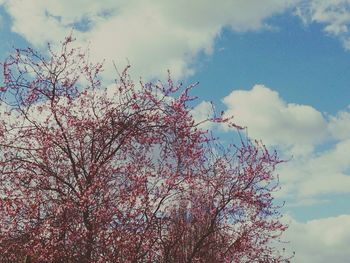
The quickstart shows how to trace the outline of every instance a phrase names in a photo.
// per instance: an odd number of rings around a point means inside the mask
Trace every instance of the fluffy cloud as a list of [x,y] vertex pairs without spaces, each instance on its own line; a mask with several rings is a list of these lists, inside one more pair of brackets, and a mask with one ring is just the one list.
[[330,116],[329,126],[329,130],[333,137],[341,140],[350,138],[350,112],[348,111],[341,111],[335,116]]
[[207,121],[209,119],[213,117],[213,107],[212,103],[205,101],[203,101],[200,103],[195,107],[194,107],[192,111],[192,115],[196,123],[203,129],[209,129],[213,128],[214,124],[213,122]]
[[248,127],[248,135],[257,139],[262,139],[267,145],[274,145],[293,146],[295,153],[298,150],[309,150],[315,143],[319,142],[326,136],[327,128],[327,124],[322,114],[311,106],[287,103],[280,97],[278,93],[262,85],[255,85],[250,91],[236,90],[224,98],[223,101],[227,108],[226,114],[234,116],[234,119],[237,124]]
[[127,1],[115,0],[96,1],[90,0],[62,1],[46,0],[0,0],[0,3],[11,17],[12,31],[18,33],[38,48],[49,42],[56,42],[64,38],[73,28],[80,45],[90,43],[91,55],[94,60],[107,59],[106,77],[114,74],[111,60],[115,60],[120,70],[126,65],[128,59],[133,66],[134,75],[148,78],[159,77],[160,73],[170,69],[175,77],[190,75],[194,72],[193,63],[198,54],[202,52],[209,54],[213,53],[216,36],[220,35],[223,28],[230,28],[236,31],[248,31],[269,28],[266,19],[276,14],[292,9],[306,23],[322,23],[326,32],[342,39],[345,47],[350,48],[350,34],[348,28],[350,21],[350,0],[342,0],[222,0],[215,3],[209,0],[177,1],[146,0],[142,1],[134,0]]
[[[186,0],[172,1],[151,0],[139,1],[134,0],[126,1],[108,0],[104,1],[82,0],[73,1],[65,0],[59,1],[49,0],[4,0],[4,7],[12,19],[12,30],[21,35],[31,43],[40,47],[48,41],[56,41],[63,38],[70,32],[71,28],[75,27],[75,35],[82,45],[90,42],[91,55],[93,59],[100,60],[105,58],[109,60],[115,60],[120,68],[126,65],[127,58],[133,66],[135,74],[147,77],[158,77],[160,73],[170,69],[175,77],[190,75],[194,69],[190,66],[199,52],[212,53],[215,39],[220,33],[223,27],[229,27],[237,31],[257,30],[266,27],[265,19],[277,13],[284,11],[296,1],[286,0],[268,0],[264,1],[254,0],[224,0],[217,3],[207,0],[184,1]],[[110,75],[111,69],[105,73]]]
[[300,263],[309,263],[348,262],[350,257],[350,250],[347,248],[350,243],[350,215],[342,215],[338,216],[308,221],[304,223],[295,221],[297,220],[289,218],[290,227],[285,234],[284,238],[290,241],[290,244],[284,245],[290,250],[294,250],[296,254],[292,261]]
[[[350,192],[350,155],[348,154],[350,147],[350,113],[346,111],[341,111],[334,116],[326,116],[309,105],[301,105],[285,102],[278,93],[262,85],[256,85],[250,90],[234,90],[222,100],[227,108],[226,114],[234,117],[234,121],[239,125],[248,127],[248,135],[252,138],[261,140],[267,145],[280,150],[281,157],[289,160],[278,167],[282,188],[278,195],[291,200],[290,205],[312,205],[318,202],[328,201],[320,198],[320,196],[329,194]],[[316,146],[322,146],[323,150],[314,151]]]
[[346,49],[350,49],[350,34],[349,30],[350,18],[350,1],[348,0],[304,0],[301,4],[297,6],[296,13],[304,22],[306,24],[314,22],[324,24],[324,31],[328,34],[340,38],[343,44]]
[[[350,176],[349,172],[350,168],[350,158],[349,154],[350,144],[350,140],[345,140],[337,143],[334,147],[329,150],[293,159],[286,163],[281,165],[278,171],[283,185],[280,195],[285,196],[289,196],[301,205],[307,205],[308,200],[311,198],[315,198],[320,195],[340,193],[350,193]],[[317,200],[323,202],[324,200],[319,199]]]

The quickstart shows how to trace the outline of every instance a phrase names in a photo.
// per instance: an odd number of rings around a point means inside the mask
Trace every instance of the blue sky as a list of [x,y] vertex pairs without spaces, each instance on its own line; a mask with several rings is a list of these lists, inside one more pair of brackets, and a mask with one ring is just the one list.
[[[210,101],[234,117],[237,124],[247,126],[250,137],[263,140],[268,147],[278,149],[281,156],[291,160],[278,169],[282,187],[281,192],[277,194],[278,200],[287,200],[284,210],[285,219],[291,225],[284,238],[291,241],[290,250],[296,250],[295,262],[348,262],[350,237],[350,116],[350,27],[350,0],[219,0],[214,3],[208,0],[176,1],[118,1],[114,0],[92,1],[0,0],[0,58],[4,59],[14,47],[31,46],[44,52],[47,41],[58,43],[74,28],[77,45],[85,46],[89,43],[92,60],[99,61],[106,59],[104,76],[106,83],[113,78],[112,59],[121,69],[129,60],[132,65],[132,73],[135,78],[141,76],[145,79],[163,79],[170,68],[174,78],[187,84],[199,81],[199,85],[192,93],[200,97],[194,106],[193,114],[196,119],[201,120],[211,114]],[[234,132],[221,125],[210,125],[202,128],[215,130],[226,142],[234,136]]]
[[303,25],[299,18],[289,14],[275,16],[267,21],[277,28],[271,31],[240,33],[225,28],[216,41],[216,51],[213,56],[200,56],[198,72],[191,78],[192,82],[198,79],[201,83],[201,89],[205,90],[205,96],[212,97],[211,88],[219,85],[223,89],[217,89],[217,95],[222,97],[226,95],[228,87],[250,89],[254,84],[261,83],[278,91],[286,101],[291,101],[302,104],[309,104],[328,113],[336,113],[339,109],[346,108],[349,103],[349,99],[350,91],[349,87],[350,79],[348,72],[350,65],[350,53],[345,50],[339,40],[324,33],[320,24]]

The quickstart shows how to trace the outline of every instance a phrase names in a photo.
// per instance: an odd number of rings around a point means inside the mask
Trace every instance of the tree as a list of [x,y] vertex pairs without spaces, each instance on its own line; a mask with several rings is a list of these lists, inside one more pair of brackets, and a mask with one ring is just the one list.
[[[49,46],[48,56],[44,56],[31,49],[18,50],[3,63],[4,84],[1,88],[0,157],[0,262],[22,262],[25,257],[33,262],[222,262],[285,262],[289,261],[274,247],[274,242],[287,227],[280,222],[279,207],[274,205],[271,193],[279,186],[273,170],[280,161],[275,153],[271,153],[260,143],[243,138],[239,146],[222,147],[207,131],[199,129],[192,117],[188,102],[193,99],[188,94],[192,86],[185,88],[172,82],[170,76],[167,83],[145,83],[135,84],[128,75],[127,69],[120,74],[114,85],[103,88],[99,74],[103,65],[90,63],[85,52],[78,48],[71,48],[72,37],[67,37],[59,51],[55,51]],[[218,116],[210,121],[223,122],[237,128],[231,121]]]

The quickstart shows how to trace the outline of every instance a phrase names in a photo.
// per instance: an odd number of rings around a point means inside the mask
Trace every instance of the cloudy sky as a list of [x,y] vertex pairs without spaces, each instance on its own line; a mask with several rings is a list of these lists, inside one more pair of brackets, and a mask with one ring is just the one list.
[[[294,262],[302,263],[349,262],[350,226],[350,34],[350,0],[181,0],[131,0],[127,1],[111,0],[0,0],[0,59],[2,60],[16,47],[30,46],[44,51],[47,42],[57,43],[73,30],[79,46],[89,46],[92,59],[99,61],[106,59],[104,76],[107,82],[113,78],[112,59],[121,69],[129,61],[132,66],[132,75],[136,78],[142,77],[147,80],[162,79],[170,68],[173,77],[188,84],[199,81],[200,85],[192,92],[200,97],[192,112],[199,120],[211,113],[211,101],[220,109],[233,116],[236,123],[248,127],[247,132],[250,137],[263,140],[269,147],[278,149],[281,156],[289,161],[279,167],[278,171],[282,187],[276,198],[287,201],[284,208],[285,220],[291,225],[284,238],[291,241],[288,247],[296,252]],[[234,132],[224,127],[211,125],[205,128],[216,130],[224,140],[229,140]]]

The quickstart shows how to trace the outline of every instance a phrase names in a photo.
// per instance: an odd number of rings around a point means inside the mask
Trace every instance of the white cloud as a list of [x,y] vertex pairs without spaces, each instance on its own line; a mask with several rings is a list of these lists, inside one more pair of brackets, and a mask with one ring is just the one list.
[[327,124],[322,114],[311,106],[291,103],[287,103],[280,97],[278,93],[262,85],[255,85],[250,91],[236,90],[224,98],[223,101],[227,108],[226,115],[234,115],[234,120],[238,125],[247,126],[249,136],[258,139],[262,139],[267,145],[279,145],[293,147],[293,153],[296,154],[304,152],[310,152],[313,145],[321,141],[326,136],[327,128]]
[[343,263],[349,262],[350,254],[349,246],[350,242],[350,215],[341,215],[339,216],[307,221],[306,223],[298,222],[291,218],[287,219],[290,221],[290,226],[285,234],[284,239],[290,241],[290,243],[285,245],[286,249],[297,253],[291,262],[306,263],[326,263],[330,262]]
[[[149,0],[141,1],[134,0],[126,1],[109,0],[105,1],[81,0],[75,1],[65,0],[59,1],[49,0],[5,0],[5,8],[12,18],[12,30],[21,35],[31,43],[40,47],[48,41],[55,41],[63,39],[69,32],[74,25],[76,29],[76,36],[82,45],[91,42],[91,54],[94,59],[116,60],[119,67],[125,66],[127,57],[133,66],[135,74],[147,77],[157,77],[168,69],[172,71],[174,78],[192,74],[194,69],[190,66],[199,52],[210,54],[213,50],[215,39],[224,27],[229,27],[237,31],[257,30],[266,27],[265,19],[277,13],[283,12],[295,2],[290,0],[268,0],[264,1],[256,0],[223,0],[215,3],[208,0],[180,1],[153,1]],[[111,73],[110,69],[107,74]]]
[[349,153],[350,147],[350,115],[348,111],[340,111],[334,116],[328,116],[328,121],[327,125],[328,135],[326,142],[335,141],[327,150],[320,151],[302,156],[297,156],[288,162],[281,165],[279,172],[281,175],[281,180],[284,186],[280,195],[287,195],[297,198],[297,203],[304,204],[311,198],[315,198],[321,195],[340,193],[350,193],[350,157]]
[[301,4],[297,6],[296,14],[303,20],[305,24],[312,23],[314,22],[324,24],[324,31],[328,34],[337,37],[339,37],[343,44],[346,49],[350,49],[350,35],[349,31],[350,17],[350,0],[304,0]]
[[283,196],[288,196],[296,200],[297,203],[305,205],[310,198],[314,198],[320,195],[340,193],[350,193],[350,176],[349,172],[350,166],[350,157],[349,153],[350,145],[350,140],[345,140],[337,143],[332,149],[314,154],[293,159],[288,162],[281,165],[278,171],[283,186],[282,190],[279,194]]
[[213,117],[213,104],[207,101],[202,101],[202,102],[197,105],[197,106],[193,108],[191,112],[195,122],[198,124],[199,124],[200,128],[205,129],[210,129],[213,127],[214,123],[207,120]]
[[334,138],[342,140],[342,139],[346,139],[350,138],[350,112],[348,111],[339,111],[336,116],[330,116],[330,118],[328,128],[330,132]]
[[[326,200],[320,199],[321,195],[350,192],[350,157],[349,153],[350,147],[350,113],[346,111],[341,111],[334,116],[330,115],[326,117],[316,109],[308,105],[301,105],[285,102],[278,93],[262,85],[256,85],[250,90],[234,90],[222,100],[227,108],[226,114],[234,117],[234,121],[239,125],[248,127],[248,137],[261,140],[267,145],[279,149],[280,156],[288,161],[280,165],[278,171],[283,189],[277,195],[291,200],[289,205],[312,205]],[[315,151],[315,146],[323,146],[324,150]],[[332,142],[327,148],[324,144]]]

